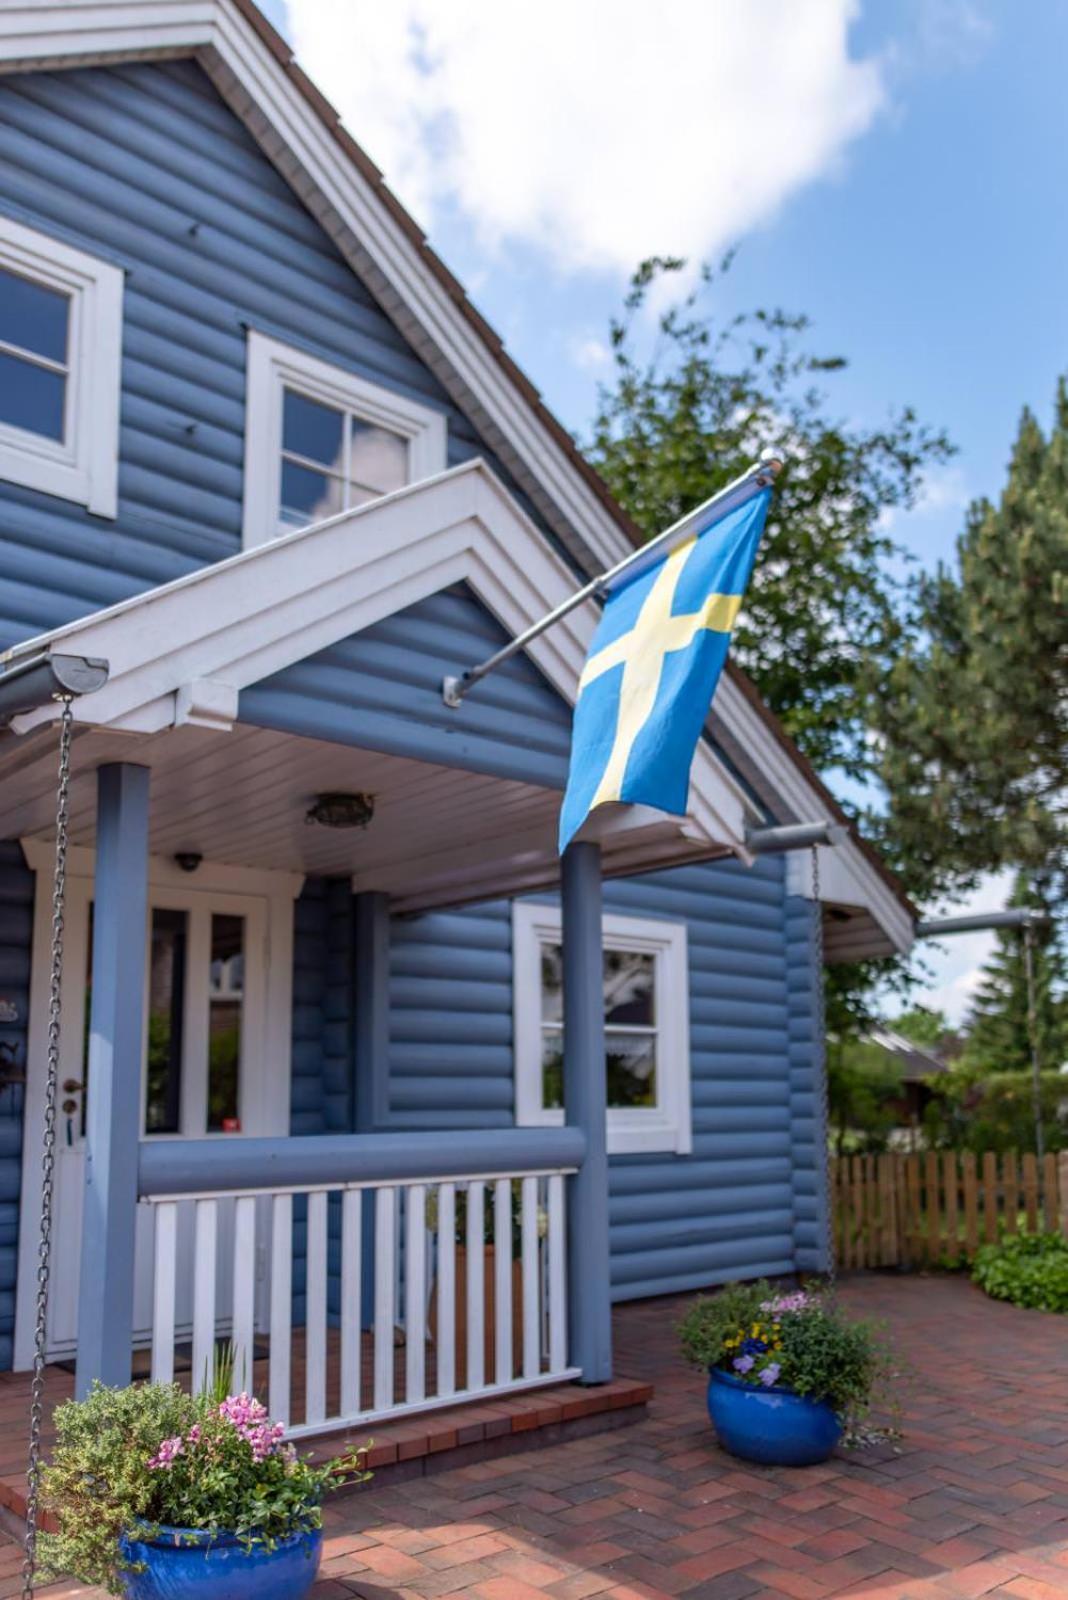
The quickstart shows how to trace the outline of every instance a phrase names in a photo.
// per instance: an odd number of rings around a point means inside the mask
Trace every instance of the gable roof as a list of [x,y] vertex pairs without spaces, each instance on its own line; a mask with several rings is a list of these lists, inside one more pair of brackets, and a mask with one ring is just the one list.
[[[382,174],[345,128],[338,114],[300,67],[286,43],[251,0],[89,0],[76,6],[54,0],[0,0],[0,71],[47,70],[111,62],[190,56],[198,61],[220,93],[453,398],[466,411],[583,572],[592,575],[619,560],[643,535],[580,451],[385,182]],[[911,924],[916,914],[893,873],[861,836],[742,671],[729,660],[716,697],[712,725],[725,750],[755,772],[755,786],[775,795],[775,809],[781,821],[818,820],[830,815],[850,826],[853,867],[881,881],[883,896],[896,902],[900,921]]]

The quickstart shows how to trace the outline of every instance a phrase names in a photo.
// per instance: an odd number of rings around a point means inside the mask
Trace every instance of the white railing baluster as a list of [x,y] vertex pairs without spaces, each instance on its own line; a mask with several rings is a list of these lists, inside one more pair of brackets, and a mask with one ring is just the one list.
[[494,1213],[495,1291],[494,1296],[495,1331],[495,1378],[498,1385],[510,1383],[513,1377],[512,1327],[513,1323],[512,1288],[512,1225],[511,1204],[512,1188],[510,1178],[501,1178],[495,1182]]
[[476,1179],[468,1185],[466,1211],[466,1301],[467,1323],[466,1360],[466,1389],[481,1390],[485,1381],[485,1183]]
[[293,1246],[292,1214],[293,1210],[292,1194],[285,1193],[274,1196],[272,1210],[269,1352],[269,1407],[272,1418],[288,1426],[291,1412],[292,1270]]
[[243,1195],[234,1202],[233,1269],[233,1309],[231,1338],[233,1358],[233,1390],[253,1392],[256,1237],[256,1198]]
[[392,1409],[394,1397],[395,1262],[396,1240],[396,1192],[390,1186],[375,1190],[375,1252],[374,1353],[374,1407],[377,1412]]
[[405,1404],[411,1405],[425,1400],[426,1304],[426,1187],[417,1183],[406,1190],[405,1307],[405,1369],[406,1373]]
[[[267,1397],[271,1414],[294,1437],[397,1417],[474,1397],[511,1393],[577,1374],[568,1364],[566,1227],[566,1169],[544,1169],[507,1175],[393,1178],[330,1188],[314,1180],[274,1193],[268,1188],[148,1196],[153,1252],[152,1381],[173,1381],[176,1338],[185,1333],[178,1257],[186,1251],[185,1216],[193,1226],[192,1381],[196,1393],[214,1379],[219,1332],[231,1334],[234,1387],[255,1390],[257,1335],[265,1332],[257,1312],[258,1256],[269,1259]],[[293,1345],[294,1201],[306,1206],[304,1306],[302,1402],[293,1421]],[[330,1330],[331,1262],[340,1275],[340,1322],[336,1333]],[[365,1323],[371,1327],[371,1373],[364,1379]],[[404,1379],[397,1380],[400,1337],[397,1324],[404,1322]],[[432,1383],[426,1367],[432,1325],[436,1375]],[[436,1196],[436,1228],[426,1225],[429,1193]],[[465,1197],[465,1217],[458,1241],[458,1193]],[[459,1244],[465,1245],[465,1271],[456,1264]],[[341,1228],[331,1257],[331,1227]],[[373,1289],[366,1280],[373,1248]]]
[[521,1250],[523,1339],[522,1352],[522,1377],[529,1379],[537,1376],[540,1366],[538,1223],[538,1179],[532,1175],[521,1179]]
[[195,1204],[193,1335],[192,1340],[192,1386],[195,1394],[211,1385],[215,1368],[216,1318],[216,1267],[218,1206],[216,1199],[199,1199]]
[[567,1362],[566,1248],[565,1243],[565,1180],[561,1174],[551,1174],[547,1182],[548,1235],[549,1368],[554,1374],[565,1369]]
[[328,1194],[322,1190],[309,1193],[307,1203],[307,1228],[305,1330],[305,1420],[307,1424],[322,1423],[326,1414],[328,1209]]
[[155,1206],[153,1321],[151,1359],[151,1382],[165,1384],[174,1381],[174,1363],[178,1205],[172,1201]]
[[452,1396],[456,1391],[455,1352],[456,1317],[455,1228],[455,1184],[443,1181],[438,1188],[437,1279],[437,1339],[436,1356],[437,1394],[441,1397]]
[[340,1408],[342,1417],[359,1413],[360,1403],[362,1351],[362,1196],[360,1190],[348,1190],[343,1193],[342,1210],[340,1336]]

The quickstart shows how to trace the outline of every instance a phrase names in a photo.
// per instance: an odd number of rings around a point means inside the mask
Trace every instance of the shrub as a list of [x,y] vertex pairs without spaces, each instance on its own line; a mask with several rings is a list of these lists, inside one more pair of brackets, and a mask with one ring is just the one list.
[[281,1425],[271,1423],[264,1408],[247,1395],[223,1397],[213,1391],[192,1399],[176,1385],[144,1384],[113,1390],[97,1384],[83,1402],[67,1401],[54,1412],[57,1438],[52,1460],[42,1474],[41,1506],[57,1520],[58,1533],[40,1535],[41,1564],[51,1575],[68,1574],[117,1594],[122,1594],[121,1534],[146,1527],[149,1537],[162,1526],[233,1532],[246,1543],[272,1548],[282,1536],[321,1525],[320,1500],[329,1488],[368,1477],[353,1458],[316,1467],[283,1442]]
[[992,1297],[1006,1300],[1018,1306],[1053,1312],[1068,1312],[1068,1241],[1060,1233],[1009,1235],[996,1244],[982,1245],[976,1253],[972,1277]]
[[698,1366],[723,1370],[756,1387],[785,1387],[797,1394],[828,1402],[838,1414],[849,1440],[856,1443],[873,1436],[861,1426],[874,1399],[881,1398],[892,1371],[890,1354],[872,1325],[847,1318],[833,1299],[804,1291],[781,1294],[764,1281],[748,1285],[731,1285],[712,1297],[698,1297],[679,1326],[684,1352]]

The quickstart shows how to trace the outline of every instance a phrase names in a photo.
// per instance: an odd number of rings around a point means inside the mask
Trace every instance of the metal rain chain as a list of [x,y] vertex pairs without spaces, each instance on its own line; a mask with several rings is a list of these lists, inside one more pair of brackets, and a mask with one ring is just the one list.
[[833,1174],[830,1150],[831,1115],[826,1034],[823,927],[820,885],[819,844],[814,842],[811,848],[813,909],[814,913],[816,994],[813,1023],[813,1035],[817,1050],[822,1046],[823,1129],[825,1186],[824,1231],[825,1273],[829,1290],[833,1295],[836,1285],[836,1255]]
[[69,824],[70,759],[73,722],[71,696],[61,696],[59,755],[56,813],[56,845],[52,905],[50,984],[49,992],[40,1230],[38,1249],[35,1342],[31,1393],[26,1522],[22,1584],[22,1600],[31,1600],[36,1568],[41,1447],[54,1189],[57,1093],[58,1087],[66,879]]

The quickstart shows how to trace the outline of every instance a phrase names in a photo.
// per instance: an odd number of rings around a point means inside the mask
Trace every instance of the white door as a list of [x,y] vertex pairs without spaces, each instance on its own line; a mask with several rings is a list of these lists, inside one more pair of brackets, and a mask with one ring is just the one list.
[[[141,1091],[141,1137],[153,1140],[218,1138],[220,1144],[244,1134],[285,1133],[285,1126],[272,1126],[289,1095],[261,1082],[269,1002],[269,901],[261,896],[218,892],[176,884],[151,887],[145,980],[145,1030]],[[73,1355],[76,1349],[86,1102],[86,1064],[91,977],[92,885],[87,877],[72,877],[68,885],[52,1262],[47,1351],[51,1360]],[[135,1277],[134,1342],[147,1343],[151,1334],[153,1256],[149,1206],[139,1206]],[[192,1203],[180,1207],[177,1322],[179,1329],[191,1327],[193,1266]],[[232,1221],[220,1207],[218,1305],[230,1305]],[[31,1112],[42,1096],[43,1052],[32,1048],[27,1100],[27,1139],[39,1120]]]

